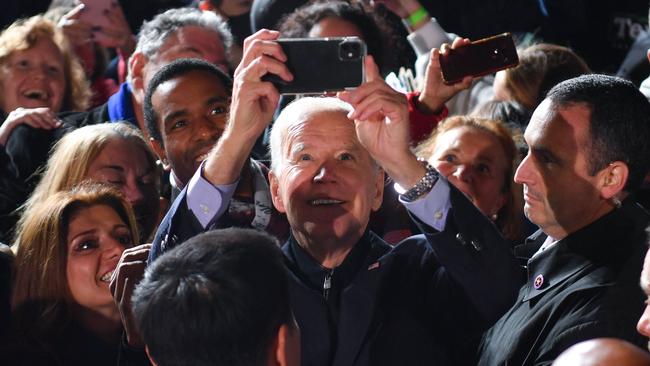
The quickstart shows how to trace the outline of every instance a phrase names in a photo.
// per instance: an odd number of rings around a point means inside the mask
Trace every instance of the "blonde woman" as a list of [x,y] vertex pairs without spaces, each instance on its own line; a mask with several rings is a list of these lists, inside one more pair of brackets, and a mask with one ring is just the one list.
[[21,242],[20,233],[24,231],[25,222],[40,203],[56,192],[69,189],[85,180],[90,180],[112,184],[122,192],[128,203],[132,206],[141,234],[138,243],[145,242],[153,233],[158,220],[159,210],[159,175],[153,153],[139,131],[125,123],[108,123],[83,127],[69,133],[56,143],[46,166],[41,180],[23,207],[22,216],[18,224],[17,242]]
[[526,236],[523,231],[523,203],[521,195],[521,187],[513,182],[514,169],[518,161],[518,154],[510,132],[499,121],[466,116],[453,116],[440,123],[430,136],[416,148],[416,154],[430,163],[455,186],[468,196],[481,212],[492,219],[505,237],[512,241],[522,239]]
[[12,131],[18,124],[26,124],[35,128],[48,129],[57,128],[60,124],[55,114],[62,111],[85,110],[91,94],[84,72],[65,36],[51,21],[38,15],[27,19],[16,21],[0,34],[0,87],[2,91],[0,95],[0,118],[2,122],[0,128],[0,145],[4,146]]

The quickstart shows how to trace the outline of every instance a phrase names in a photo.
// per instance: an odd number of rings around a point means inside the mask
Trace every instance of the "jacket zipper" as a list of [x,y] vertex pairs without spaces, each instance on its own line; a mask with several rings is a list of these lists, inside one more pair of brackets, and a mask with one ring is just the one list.
[[323,286],[323,296],[327,301],[331,285],[331,279],[333,274],[333,270],[330,270],[325,276]]

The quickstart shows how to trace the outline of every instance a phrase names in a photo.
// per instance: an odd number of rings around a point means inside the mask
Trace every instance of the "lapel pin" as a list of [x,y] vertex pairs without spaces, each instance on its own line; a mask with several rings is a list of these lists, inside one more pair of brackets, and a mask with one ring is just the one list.
[[535,289],[539,289],[543,286],[544,282],[544,278],[542,274],[538,274],[540,275],[537,275],[534,281],[534,287]]

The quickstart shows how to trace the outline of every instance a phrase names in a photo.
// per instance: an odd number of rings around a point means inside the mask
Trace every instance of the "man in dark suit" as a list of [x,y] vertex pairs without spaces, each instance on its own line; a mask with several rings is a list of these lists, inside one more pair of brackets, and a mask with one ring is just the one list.
[[632,83],[618,78],[601,75],[586,75],[563,82],[554,87],[535,111],[524,135],[530,150],[515,173],[515,181],[524,185],[525,209],[526,216],[542,229],[514,250],[516,255],[526,260],[526,281],[514,306],[486,333],[481,348],[480,365],[548,365],[564,350],[581,341],[602,337],[620,338],[641,346],[646,342],[635,330],[635,324],[642,311],[643,295],[637,283],[647,245],[644,230],[649,221],[649,215],[629,197],[640,185],[650,165],[650,104]]
[[[283,247],[290,273],[292,307],[301,330],[302,365],[471,364],[479,335],[510,306],[518,286],[517,268],[506,244],[496,229],[463,194],[437,175],[434,169],[419,162],[409,149],[409,118],[406,98],[385,84],[371,59],[366,59],[367,81],[354,91],[341,94],[339,98],[301,98],[284,110],[275,122],[271,138],[272,167],[269,176],[272,201],[278,211],[286,213],[291,229],[291,237]],[[154,242],[150,262],[158,255],[199,232],[219,221],[233,193],[256,139],[268,125],[280,96],[272,83],[262,81],[261,77],[269,71],[287,81],[293,78],[283,61],[286,57],[277,43],[278,32],[262,30],[245,41],[243,61],[236,71],[229,120],[221,138],[178,197],[159,229],[169,231]],[[393,249],[367,229],[370,213],[381,205],[385,170],[401,188],[401,200],[414,215],[425,234],[407,239]],[[168,229],[171,221],[182,223]]]

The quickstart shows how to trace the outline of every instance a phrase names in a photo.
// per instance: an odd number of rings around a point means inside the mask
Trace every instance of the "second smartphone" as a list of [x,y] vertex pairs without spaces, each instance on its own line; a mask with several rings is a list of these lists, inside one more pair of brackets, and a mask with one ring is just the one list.
[[505,33],[495,36],[479,40],[463,46],[454,49],[450,49],[444,54],[440,54],[440,65],[444,81],[448,84],[453,84],[461,81],[464,77],[469,76],[477,77],[489,74],[518,65],[519,60],[514,42],[510,33]]

